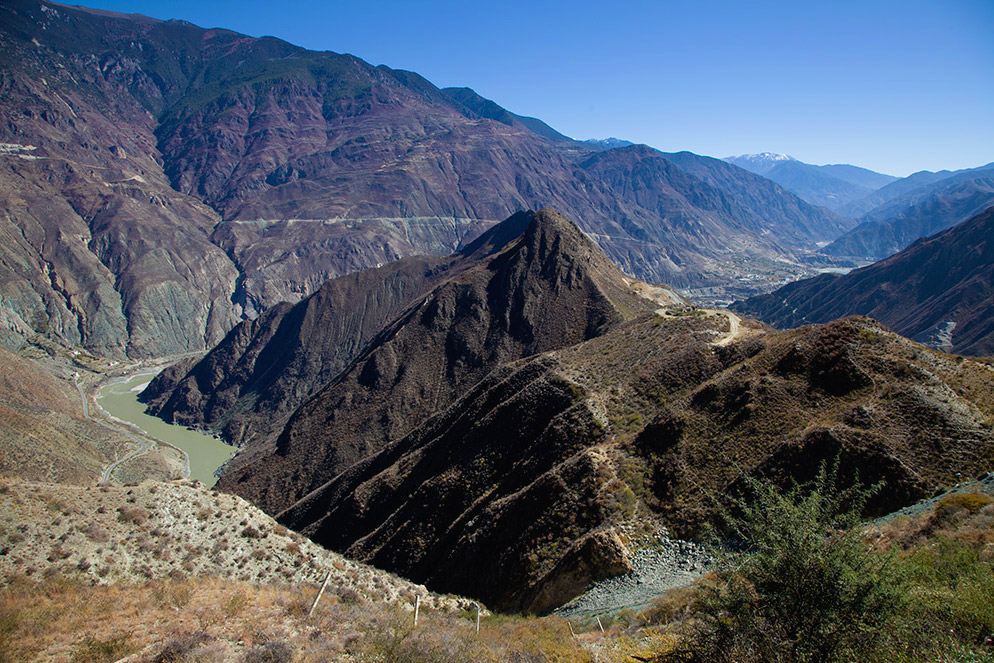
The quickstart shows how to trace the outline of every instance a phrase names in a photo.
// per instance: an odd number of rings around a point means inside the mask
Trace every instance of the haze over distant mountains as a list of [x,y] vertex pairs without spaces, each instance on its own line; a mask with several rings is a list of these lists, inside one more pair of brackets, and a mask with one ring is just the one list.
[[848,257],[863,261],[880,259],[893,254],[908,246],[917,239],[954,226],[980,213],[994,203],[994,169],[989,166],[952,173],[946,171],[941,178],[938,173],[916,174],[909,177],[917,185],[907,190],[907,180],[899,180],[875,193],[878,197],[887,188],[886,196],[893,196],[861,217],[859,225],[821,250],[822,254],[840,257]]
[[725,157],[726,161],[771,179],[810,203],[823,206],[840,213],[855,201],[865,198],[878,189],[898,179],[894,176],[882,174],[863,168],[846,164],[839,164],[819,166],[805,163],[784,154],[765,152],[764,153]]

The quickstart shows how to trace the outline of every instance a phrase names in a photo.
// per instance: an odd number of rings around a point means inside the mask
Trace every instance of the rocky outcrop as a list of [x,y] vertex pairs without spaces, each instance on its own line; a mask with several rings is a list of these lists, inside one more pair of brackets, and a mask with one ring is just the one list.
[[779,327],[791,327],[803,324],[822,322],[853,314],[867,315],[879,320],[899,333],[942,350],[981,356],[994,354],[994,279],[994,207],[953,228],[916,242],[906,249],[886,259],[842,276],[825,275],[789,284],[768,295],[757,296],[733,305],[734,309],[757,317]]

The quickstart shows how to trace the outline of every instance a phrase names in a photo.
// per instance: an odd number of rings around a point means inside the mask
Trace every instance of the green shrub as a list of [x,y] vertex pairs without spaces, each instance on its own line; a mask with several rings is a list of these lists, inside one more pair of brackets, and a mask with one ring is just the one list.
[[749,499],[734,500],[734,509],[725,513],[728,528],[748,552],[726,555],[724,571],[702,588],[691,632],[673,657],[684,660],[813,662],[887,660],[895,623],[908,601],[893,555],[871,553],[858,526],[860,510],[874,491],[857,488],[837,490],[834,471],[823,468],[813,483],[783,492],[773,483],[746,477]]

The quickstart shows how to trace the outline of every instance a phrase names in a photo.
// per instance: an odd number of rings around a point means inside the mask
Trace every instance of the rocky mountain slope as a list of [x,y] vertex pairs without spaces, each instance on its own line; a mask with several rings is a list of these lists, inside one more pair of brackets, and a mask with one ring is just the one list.
[[95,484],[100,478],[103,468],[131,449],[128,440],[84,419],[81,398],[71,378],[71,370],[63,369],[61,378],[56,377],[26,357],[15,355],[0,348],[0,475],[30,480],[76,484]]
[[630,570],[629,555],[665,525],[678,535],[696,537],[712,506],[709,496],[736,490],[742,470],[782,479],[807,479],[822,461],[838,457],[845,480],[885,481],[885,488],[869,509],[880,514],[929,495],[937,486],[986,471],[994,452],[994,395],[989,387],[991,366],[969,360],[958,361],[897,336],[869,319],[857,318],[786,332],[769,331],[715,312],[680,313],[650,314],[583,343],[499,367],[444,410],[376,454],[358,462],[283,512],[279,520],[324,544],[442,590],[477,596],[501,608],[541,611],[564,603],[598,579]]
[[734,306],[735,310],[755,316],[779,327],[791,327],[856,314],[869,315],[883,322],[899,333],[942,350],[971,355],[994,355],[994,206],[984,212],[953,228],[917,242],[889,258],[842,276],[828,274],[790,284],[770,294],[751,298]]
[[764,153],[724,158],[725,161],[768,178],[812,204],[825,207],[839,213],[854,201],[862,199],[899,178],[846,164],[838,164],[819,166],[805,163],[783,154]]
[[15,0],[0,7],[0,95],[7,120],[0,128],[0,204],[8,211],[0,220],[3,341],[10,347],[37,331],[106,355],[155,356],[201,350],[215,345],[237,322],[281,301],[298,302],[330,278],[414,254],[448,255],[490,225],[519,210],[554,205],[582,225],[623,269],[640,277],[685,286],[726,284],[730,273],[804,269],[786,260],[849,229],[848,222],[778,189],[759,189],[747,207],[733,191],[710,185],[672,164],[660,153],[637,145],[608,151],[565,139],[542,123],[507,112],[468,91],[441,90],[414,73],[373,66],[351,56],[308,51],[273,38],[252,39],[229,31],[27,0]]
[[625,320],[661,305],[636,293],[633,283],[616,269],[593,242],[563,216],[551,209],[536,213],[512,217],[496,228],[503,236],[478,264],[442,282],[391,321],[339,375],[302,405],[279,434],[275,449],[255,460],[246,454],[240,466],[236,460],[219,481],[219,487],[242,494],[272,513],[281,510],[354,463],[384,447],[448,405],[500,363],[563,347],[600,335]]
[[994,169],[970,171],[942,179],[938,182],[917,188],[875,208],[862,217],[858,226],[819,251],[823,254],[860,260],[878,260],[894,254],[921,237],[926,237],[959,224],[975,216],[994,204]]
[[468,601],[442,597],[389,573],[346,559],[277,524],[271,518],[240,498],[209,490],[197,482],[148,482],[111,487],[79,486],[5,480],[0,485],[0,584],[5,585],[20,575],[37,580],[54,576],[91,583],[107,583],[208,577],[264,583],[283,582],[321,582],[330,572],[329,595],[351,593],[358,598],[386,601],[405,600],[419,593],[426,608],[453,608],[468,606]]
[[255,320],[241,323],[203,359],[177,363],[156,377],[140,397],[151,413],[178,424],[211,427],[236,445],[249,445],[281,430],[289,414],[333,378],[394,318],[440,283],[476,265],[519,238],[534,215],[521,212],[489,230],[463,250],[446,258],[412,257],[389,263],[381,268],[362,271],[327,281],[316,293],[295,305],[282,303],[267,310]]

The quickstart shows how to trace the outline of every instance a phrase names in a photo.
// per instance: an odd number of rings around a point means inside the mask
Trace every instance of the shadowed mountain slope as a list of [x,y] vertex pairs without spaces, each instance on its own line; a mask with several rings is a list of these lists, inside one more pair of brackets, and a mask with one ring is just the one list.
[[869,315],[883,322],[899,333],[924,343],[952,352],[976,355],[994,355],[994,211],[994,206],[968,221],[929,238],[919,240],[904,250],[884,260],[842,276],[828,274],[789,284],[771,294],[754,297],[733,306],[735,310],[755,316],[779,327],[790,327],[815,322],[823,322],[853,314]]
[[711,517],[709,495],[722,495],[740,485],[743,470],[787,481],[809,479],[822,461],[839,457],[842,480],[884,481],[884,489],[870,506],[870,513],[884,513],[922,497],[958,476],[987,471],[994,448],[994,395],[990,388],[990,367],[973,361],[958,362],[889,332],[871,320],[858,318],[786,332],[764,331],[745,321],[731,344],[714,343],[729,334],[727,316],[700,312],[696,315],[648,315],[623,324],[608,333],[575,346],[500,366],[447,408],[378,453],[353,465],[282,513],[280,521],[335,549],[403,574],[436,589],[478,597],[504,609],[544,612],[582,592],[595,580],[629,570],[629,553],[666,527],[684,537],[693,537]]
[[[448,405],[500,363],[587,340],[640,313],[660,305],[635,295],[632,284],[610,263],[598,247],[575,226],[554,210],[544,210],[527,216],[529,222],[518,237],[479,264],[442,283],[384,328],[346,369],[295,412],[277,439],[275,452],[227,471],[221,480],[223,488],[245,495],[271,512],[282,510],[356,461],[378,451]],[[504,223],[517,224],[517,216]]]
[[295,305],[284,303],[268,309],[256,319],[238,324],[217,347],[200,360],[178,364],[157,376],[139,398],[149,405],[149,412],[174,423],[210,427],[238,446],[265,439],[282,429],[287,417],[307,398],[337,375],[377,333],[412,303],[441,282],[452,278],[518,239],[533,216],[529,213],[519,213],[491,229],[462,251],[447,258],[413,257],[393,262],[381,268],[362,271],[327,281],[316,293]]

